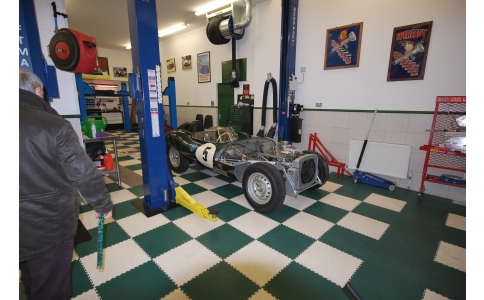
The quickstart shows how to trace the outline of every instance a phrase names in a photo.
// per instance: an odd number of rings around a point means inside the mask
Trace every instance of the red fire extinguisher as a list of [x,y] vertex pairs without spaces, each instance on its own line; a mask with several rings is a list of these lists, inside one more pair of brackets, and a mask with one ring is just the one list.
[[114,169],[113,160],[111,155],[107,150],[106,152],[103,159],[104,161],[105,171],[113,170]]

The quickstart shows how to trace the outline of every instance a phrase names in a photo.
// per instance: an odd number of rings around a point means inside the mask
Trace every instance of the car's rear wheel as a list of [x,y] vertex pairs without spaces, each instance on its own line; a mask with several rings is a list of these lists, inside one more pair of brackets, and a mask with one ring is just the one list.
[[283,203],[286,195],[284,179],[278,170],[272,165],[265,163],[255,163],[248,167],[244,173],[242,183],[245,197],[251,206],[256,210],[262,212],[272,212],[279,208]]
[[183,173],[188,169],[189,163],[188,159],[184,156],[176,149],[169,145],[167,145],[167,150],[168,162],[170,169],[176,173]]
[[302,153],[309,154],[315,154],[318,158],[318,176],[322,183],[323,184],[318,184],[310,188],[311,189],[316,189],[320,187],[326,183],[329,177],[329,167],[326,161],[323,156],[319,153],[315,151],[310,150],[306,150]]

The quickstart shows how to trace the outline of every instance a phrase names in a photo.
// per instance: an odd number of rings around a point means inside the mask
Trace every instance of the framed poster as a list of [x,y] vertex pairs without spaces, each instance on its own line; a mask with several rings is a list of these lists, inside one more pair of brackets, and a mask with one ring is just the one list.
[[424,79],[425,68],[433,21],[421,23],[398,27],[394,28],[391,47],[389,63],[387,77],[387,81],[418,80]]
[[198,81],[199,83],[210,82],[211,80],[210,58],[210,52],[208,51],[209,52],[205,52],[197,54],[197,65]]
[[359,67],[359,60],[361,48],[361,41],[363,26],[363,22],[358,23],[354,23],[350,25],[343,26],[327,29],[325,58],[324,65],[324,69],[327,70],[344,68]]
[[187,56],[182,56],[182,70],[192,69],[191,55],[185,55]]
[[174,72],[176,71],[175,58],[171,58],[173,59],[170,59],[166,61],[167,65],[167,72],[169,73]]

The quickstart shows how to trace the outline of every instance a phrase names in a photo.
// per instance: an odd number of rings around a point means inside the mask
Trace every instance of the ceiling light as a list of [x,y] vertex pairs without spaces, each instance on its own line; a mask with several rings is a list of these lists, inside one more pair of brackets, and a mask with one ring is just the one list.
[[218,1],[212,2],[212,3],[202,8],[195,12],[195,15],[198,16],[202,15],[208,12],[224,6],[232,3],[236,1],[237,0],[220,0]]
[[126,49],[131,49],[131,44],[127,44],[126,47]]
[[161,37],[178,31],[183,29],[187,27],[187,24],[185,23],[181,23],[174,26],[170,27],[158,32],[159,37]]

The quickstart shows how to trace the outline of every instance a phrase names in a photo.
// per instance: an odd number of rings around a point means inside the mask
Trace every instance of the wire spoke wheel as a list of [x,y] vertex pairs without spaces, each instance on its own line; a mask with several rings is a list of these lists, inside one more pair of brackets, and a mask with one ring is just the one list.
[[188,159],[184,156],[176,149],[173,146],[169,145],[167,147],[167,151],[168,163],[171,170],[177,173],[181,173],[185,172],[188,168],[189,167],[189,163]]

